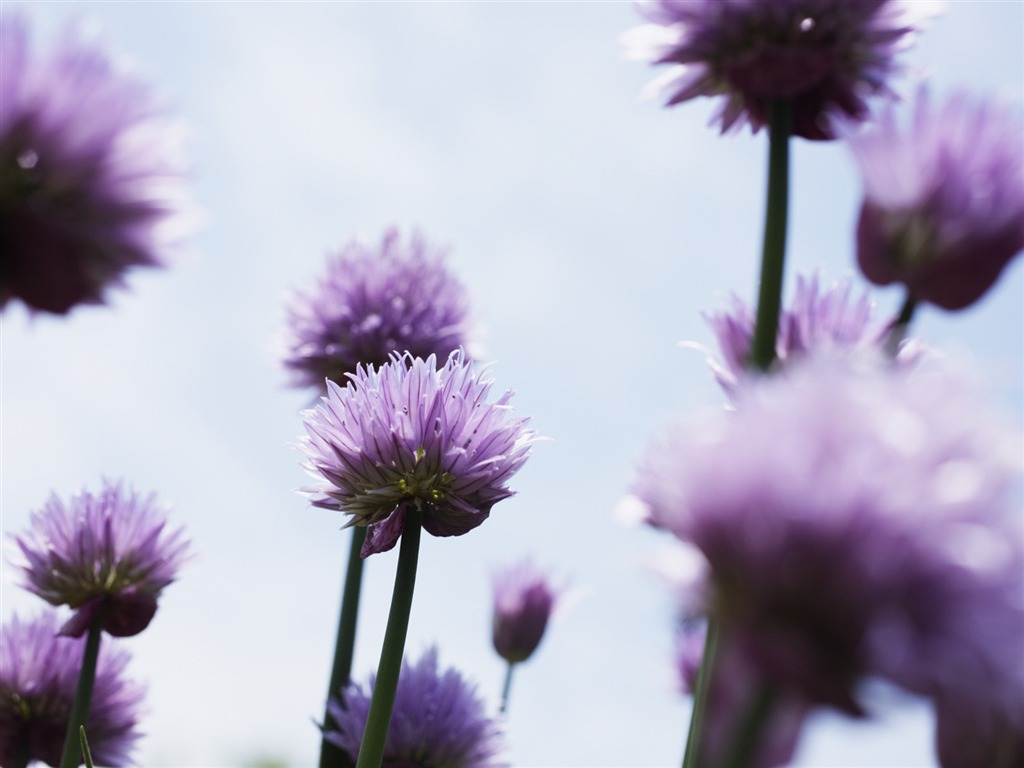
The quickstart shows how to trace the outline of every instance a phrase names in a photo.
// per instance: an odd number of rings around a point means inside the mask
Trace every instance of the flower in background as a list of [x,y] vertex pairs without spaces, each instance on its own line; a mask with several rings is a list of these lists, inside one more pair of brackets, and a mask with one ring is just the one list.
[[494,606],[492,624],[492,638],[495,651],[510,664],[522,662],[532,655],[542,640],[549,619],[558,597],[558,590],[554,587],[548,574],[535,567],[530,561],[524,561],[502,569],[493,578]]
[[[15,615],[0,633],[0,765],[13,766],[36,760],[52,766],[59,766],[65,734],[74,700],[85,640],[58,636],[58,620],[55,612],[49,609],[33,621],[20,621]],[[132,763],[131,754],[141,734],[138,728],[139,710],[143,697],[143,688],[125,676],[130,657],[126,649],[104,645],[100,649],[89,716],[86,722],[86,729],[93,760],[98,765],[121,767]]]
[[[505,748],[499,720],[488,716],[485,704],[476,691],[455,669],[439,670],[436,649],[431,647],[416,664],[403,662],[381,768],[410,768],[414,766],[442,766],[446,768],[496,768],[507,765],[500,757]],[[372,674],[367,685],[352,683],[343,690],[340,697],[331,701],[328,708],[335,725],[328,725],[324,738],[344,750],[355,762],[361,745],[376,677]]]
[[363,548],[363,556],[391,549],[400,537],[408,504],[422,511],[422,526],[434,536],[461,535],[483,523],[495,503],[514,494],[506,485],[527,459],[537,434],[526,426],[529,418],[514,417],[509,405],[511,390],[491,404],[486,399],[493,381],[456,351],[440,369],[433,355],[424,360],[406,353],[377,368],[360,365],[346,388],[329,381],[327,394],[315,409],[304,412],[306,432],[301,448],[307,456],[306,470],[325,482],[303,490],[311,496],[313,505],[341,511],[350,516],[349,525],[370,525]]
[[[856,299],[851,296],[853,280],[845,279],[824,290],[820,289],[819,278],[816,273],[811,279],[798,275],[795,295],[791,305],[780,313],[776,352],[777,364],[784,365],[813,351],[820,351],[882,349],[892,322],[872,323],[873,306],[866,292]],[[718,382],[727,393],[733,393],[750,368],[747,361],[752,342],[755,322],[754,310],[740,298],[733,295],[733,308],[704,315],[717,340],[722,362],[709,358],[709,364]],[[917,360],[920,346],[905,340],[897,357],[904,362]]]
[[13,537],[24,559],[16,564],[21,568],[25,587],[53,605],[69,605],[76,613],[61,630],[62,634],[78,637],[85,633],[102,607],[104,618],[103,630],[114,636],[130,636],[140,633],[148,626],[157,608],[157,599],[164,588],[173,581],[180,566],[187,556],[188,544],[181,529],[169,532],[165,515],[153,496],[142,497],[116,483],[105,481],[98,495],[84,490],[65,503],[53,493],[42,508],[32,513],[30,531]]
[[288,309],[288,340],[284,364],[292,373],[295,386],[323,388],[325,378],[344,386],[347,374],[354,374],[358,365],[384,366],[395,354],[410,353],[412,357],[426,358],[433,354],[442,360],[461,347],[473,353],[476,331],[470,318],[468,297],[463,285],[445,268],[445,250],[429,246],[417,232],[407,245],[401,242],[397,229],[390,228],[376,248],[354,240],[328,261],[327,269],[314,290],[296,293]]
[[793,103],[793,134],[815,140],[835,139],[832,120],[840,115],[859,120],[867,116],[866,96],[890,93],[886,81],[896,72],[895,55],[910,42],[918,22],[909,14],[913,6],[894,0],[705,0],[652,0],[638,3],[640,12],[653,23],[628,32],[625,42],[633,57],[673,67],[650,85],[649,90],[666,95],[669,107],[699,96],[723,97],[723,102],[712,122],[720,123],[723,133],[749,123],[755,132],[766,123],[770,103],[780,100]]
[[4,73],[0,87],[0,235],[5,263],[0,285],[0,307],[17,298],[33,310],[64,314],[79,303],[102,303],[107,287],[122,284],[124,274],[132,267],[161,265],[166,248],[179,236],[186,219],[182,193],[183,165],[179,156],[180,132],[163,117],[147,87],[114,63],[95,42],[87,41],[79,28],[69,28],[46,56],[30,52],[26,24],[20,16],[5,15],[0,30],[0,69]]
[[915,693],[955,695],[962,701],[1000,711],[1019,711],[1024,681],[1018,650],[1024,646],[1024,562],[1019,535],[1005,515],[1008,492],[1019,478],[1019,437],[986,415],[976,393],[951,373],[864,365],[853,357],[820,355],[787,367],[777,376],[748,380],[738,393],[736,412],[710,414],[708,420],[688,429],[676,428],[646,454],[633,491],[648,506],[650,521],[698,547],[709,562],[710,606],[737,650],[765,680],[812,704],[832,705],[854,714],[862,712],[853,690],[864,676],[880,675]]
[[994,284],[1007,264],[1024,249],[1024,148],[1020,115],[1004,105],[972,99],[967,93],[956,93],[941,106],[935,107],[923,87],[918,93],[910,126],[899,127],[894,109],[887,110],[878,125],[851,136],[850,145],[863,178],[865,194],[857,227],[857,259],[865,277],[877,284],[903,283],[912,297],[949,310],[961,309],[977,301]]

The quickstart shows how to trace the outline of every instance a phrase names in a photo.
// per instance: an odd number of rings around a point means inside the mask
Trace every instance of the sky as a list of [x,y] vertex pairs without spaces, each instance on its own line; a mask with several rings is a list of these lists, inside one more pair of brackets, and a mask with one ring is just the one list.
[[[680,761],[689,705],[677,691],[672,659],[673,594],[656,572],[679,555],[663,534],[623,525],[615,514],[644,448],[669,423],[723,402],[702,355],[678,342],[713,343],[700,313],[725,306],[731,292],[752,299],[761,225],[766,144],[763,134],[722,137],[707,125],[715,105],[705,100],[668,109],[638,96],[656,70],[624,59],[619,37],[642,20],[628,2],[337,3],[173,2],[3,2],[3,10],[26,13],[36,46],[45,46],[70,18],[92,23],[111,50],[150,83],[188,130],[192,196],[204,219],[165,269],[136,272],[106,306],[80,308],[65,318],[30,316],[18,305],[5,309],[0,332],[0,507],[4,552],[52,490],[63,496],[117,477],[172,504],[171,520],[185,527],[197,554],[163,595],[156,618],[143,634],[125,641],[149,693],[138,763],[148,766],[239,766],[272,759],[293,767],[313,764],[349,538],[339,514],[313,508],[295,490],[307,482],[296,448],[311,393],[290,389],[280,365],[280,334],[291,292],[312,284],[328,256],[357,235],[375,241],[390,224],[450,247],[449,264],[470,292],[498,390],[514,389],[513,406],[547,437],[512,484],[518,495],[496,506],[488,522],[461,538],[424,537],[407,649],[416,656],[432,643],[496,705],[504,669],[490,647],[490,573],[503,564],[529,555],[567,584],[567,597],[536,656],[517,670],[507,723],[511,763],[524,767],[671,766]],[[940,95],[961,87],[1019,100],[1024,86],[1024,3],[953,0],[906,55],[902,92],[924,77]],[[787,294],[797,274],[820,270],[826,281],[856,275],[851,234],[862,191],[844,145],[794,141]],[[956,315],[922,307],[913,333],[980,373],[995,408],[1020,425],[1024,411],[1024,271],[1018,258],[984,301]],[[921,704],[880,689],[871,693],[873,719],[855,724],[830,714],[815,718],[801,740],[797,766],[933,766],[930,715]],[[362,680],[377,663],[397,551],[367,560],[354,674]],[[1,618],[32,615],[41,601],[19,588],[6,561],[0,575]],[[901,298],[898,289],[872,290],[879,318],[891,316]]]

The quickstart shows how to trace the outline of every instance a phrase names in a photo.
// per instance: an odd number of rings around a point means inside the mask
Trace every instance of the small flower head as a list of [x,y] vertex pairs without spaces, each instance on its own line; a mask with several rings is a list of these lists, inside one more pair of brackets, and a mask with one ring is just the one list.
[[122,484],[106,482],[98,494],[82,491],[65,503],[54,494],[41,509],[33,512],[29,532],[12,537],[21,551],[24,586],[53,605],[69,605],[76,613],[61,631],[77,638],[86,631],[99,611],[103,610],[105,631],[114,636],[132,636],[145,629],[155,613],[160,592],[175,579],[178,569],[187,556],[188,544],[181,530],[169,531],[165,515],[153,496],[145,497],[124,489]]
[[1024,589],[1019,534],[1004,519],[1006,494],[1019,474],[1018,438],[988,416],[971,389],[951,374],[863,365],[853,358],[820,356],[789,367],[776,376],[745,382],[734,413],[717,413],[694,429],[676,429],[647,455],[633,492],[649,506],[651,521],[698,547],[709,562],[712,608],[761,676],[812,704],[828,704],[859,713],[853,691],[860,678],[877,673],[916,693],[953,691],[963,699],[1010,709],[1018,701],[1024,674],[1017,655],[1024,642]]
[[[436,649],[429,649],[416,664],[403,661],[381,768],[497,768],[508,765],[500,758],[505,749],[499,720],[488,716],[485,704],[476,691],[455,669],[439,670]],[[355,762],[361,744],[376,678],[371,675],[368,685],[349,684],[338,699],[333,699],[328,708],[334,723],[328,725],[324,738],[344,750]]]
[[964,93],[956,93],[938,108],[932,104],[924,88],[919,92],[910,126],[900,127],[894,110],[886,111],[878,125],[851,137],[851,147],[864,180],[865,194],[857,227],[857,259],[865,277],[877,284],[903,283],[914,298],[952,311],[976,302],[994,284],[1007,264],[1024,250],[1024,143],[1020,140],[1024,129],[1019,114],[998,103],[977,101]]
[[314,410],[304,412],[307,434],[302,443],[308,472],[324,482],[306,489],[316,506],[342,511],[350,516],[349,525],[370,525],[363,551],[364,556],[392,548],[401,534],[408,505],[422,512],[422,526],[434,536],[461,535],[483,523],[495,503],[514,494],[506,484],[527,459],[537,435],[527,427],[528,419],[514,416],[510,408],[511,390],[492,403],[486,400],[492,383],[483,369],[474,369],[459,350],[439,369],[433,355],[424,360],[404,354],[377,368],[360,365],[344,388],[328,380],[328,393]]
[[722,97],[723,102],[714,119],[725,133],[748,122],[755,132],[766,123],[770,104],[778,100],[792,102],[794,135],[817,140],[834,138],[832,121],[838,115],[860,120],[867,114],[866,96],[888,92],[886,81],[896,71],[895,56],[905,46],[916,28],[903,3],[890,0],[652,0],[639,3],[640,11],[653,23],[633,30],[626,41],[635,57],[673,66],[651,89],[665,94],[670,106],[701,96]]
[[494,604],[492,624],[492,640],[496,652],[510,664],[522,662],[532,655],[542,640],[550,616],[557,600],[558,591],[547,574],[534,566],[529,560],[505,568],[496,574],[493,580]]
[[384,366],[393,355],[408,352],[414,357],[445,359],[459,347],[473,351],[476,331],[470,318],[468,297],[463,285],[445,268],[445,250],[432,247],[417,233],[405,244],[394,227],[386,232],[379,246],[371,247],[355,239],[328,261],[327,270],[313,291],[296,293],[288,309],[288,350],[283,364],[291,371],[295,386],[323,388],[325,378],[344,386],[347,375],[355,372],[358,365]]
[[[53,766],[60,764],[62,746],[75,695],[85,640],[58,636],[58,617],[50,608],[35,620],[22,622],[15,616],[0,632],[0,766],[18,765],[20,755]],[[130,656],[125,649],[101,643],[89,716],[86,722],[86,730],[92,755],[97,765],[118,767],[131,764],[131,754],[140,735],[138,725],[143,689],[125,675]]]
[[[812,352],[833,352],[848,350],[855,353],[882,347],[891,323],[872,323],[873,305],[866,293],[857,298],[852,297],[852,280],[843,280],[824,290],[820,288],[818,275],[808,278],[798,275],[795,295],[791,305],[780,312],[776,351],[777,365],[784,365]],[[722,361],[708,360],[715,377],[726,392],[733,393],[749,369],[748,359],[753,337],[755,321],[754,310],[739,297],[733,296],[733,310],[706,314],[705,318],[716,336]],[[916,357],[917,347],[905,342],[899,354],[899,360],[910,361]]]
[[42,56],[31,51],[23,18],[6,14],[0,27],[0,69],[4,73],[0,87],[0,236],[5,262],[0,287],[0,307],[17,298],[33,310],[64,314],[80,303],[101,303],[109,286],[122,284],[125,273],[133,267],[161,265],[168,245],[181,233],[183,167],[178,156],[179,132],[163,118],[146,86],[117,67],[96,43],[85,40],[81,30],[70,27],[50,52]]

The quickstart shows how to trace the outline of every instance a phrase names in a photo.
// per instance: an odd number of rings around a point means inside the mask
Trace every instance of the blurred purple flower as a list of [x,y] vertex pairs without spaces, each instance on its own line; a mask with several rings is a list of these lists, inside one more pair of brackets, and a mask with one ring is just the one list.
[[[0,766],[14,766],[26,758],[58,767],[77,685],[85,640],[59,636],[56,612],[48,609],[33,621],[20,621],[15,615],[0,633]],[[125,649],[104,644],[100,649],[90,710],[86,730],[93,759],[97,765],[122,766],[131,764],[131,754],[141,734],[137,727],[144,689],[125,675],[130,656]]]
[[912,5],[894,0],[706,0],[651,0],[637,3],[641,13],[653,23],[629,31],[624,41],[633,57],[673,67],[649,86],[649,90],[666,95],[668,107],[700,96],[723,97],[723,102],[714,118],[724,133],[748,123],[756,133],[767,121],[769,105],[776,100],[793,103],[793,134],[812,140],[835,139],[832,120],[840,115],[859,120],[867,116],[866,96],[889,93],[886,82],[896,71],[894,56],[911,41],[917,22],[908,12]]
[[504,568],[495,575],[493,581],[494,605],[492,623],[492,638],[495,651],[510,664],[522,662],[532,655],[542,640],[550,616],[557,600],[558,592],[550,577],[527,560]]
[[377,368],[360,365],[344,388],[329,380],[327,394],[315,409],[304,412],[306,432],[301,447],[307,458],[305,468],[324,483],[303,489],[315,506],[342,511],[350,516],[349,525],[369,525],[363,556],[391,549],[400,537],[408,504],[422,511],[422,527],[435,536],[461,535],[483,523],[495,503],[514,494],[505,483],[521,468],[538,436],[526,426],[529,420],[514,416],[509,405],[511,390],[492,403],[486,401],[493,380],[485,376],[485,369],[474,369],[459,350],[438,370],[433,354],[425,360],[404,354]]
[[358,365],[384,366],[394,354],[408,353],[423,360],[432,354],[443,360],[460,346],[468,351],[467,357],[476,357],[476,330],[470,318],[469,301],[464,287],[444,266],[445,250],[432,247],[416,232],[408,244],[401,243],[397,228],[387,230],[379,246],[373,248],[355,239],[328,261],[327,269],[314,290],[296,293],[288,309],[287,348],[284,364],[292,373],[295,386],[323,388],[325,378],[344,386],[347,374],[355,373]]
[[[485,704],[476,691],[455,669],[439,670],[436,649],[430,648],[415,665],[403,661],[381,768],[415,768],[419,766],[442,766],[446,768],[497,768],[508,765],[501,758],[505,746],[499,721],[487,715]],[[333,723],[328,725],[323,738],[344,750],[355,762],[361,745],[376,677],[372,674],[367,685],[349,684],[338,699],[332,699],[328,707]]]
[[864,181],[865,195],[857,228],[857,257],[865,277],[877,284],[903,283],[914,298],[950,310],[962,309],[978,300],[996,281],[1006,265],[1024,249],[1024,128],[1019,113],[994,102],[975,101],[967,93],[956,93],[940,107],[934,107],[923,87],[918,94],[910,127],[900,127],[894,109],[887,110],[878,125],[851,136],[850,144]]
[[155,613],[160,592],[175,579],[177,571],[187,556],[188,544],[181,529],[169,532],[165,515],[153,496],[143,497],[123,489],[122,484],[105,481],[97,495],[84,490],[72,497],[67,506],[53,493],[41,509],[32,513],[30,531],[13,537],[21,552],[24,561],[15,563],[23,572],[24,586],[53,605],[68,605],[76,612],[61,630],[62,634],[79,637],[86,632],[100,608],[104,608],[104,630],[114,636],[131,636],[145,630]]
[[1018,655],[1024,644],[1024,591],[1020,532],[1008,524],[1004,504],[1020,472],[1019,437],[986,413],[974,391],[951,373],[878,367],[847,356],[812,356],[772,377],[748,380],[738,393],[736,412],[716,414],[688,429],[676,428],[646,454],[633,491],[647,505],[651,522],[698,546],[709,562],[712,607],[742,654],[768,683],[785,689],[811,704],[826,704],[860,714],[853,690],[862,677],[879,674],[914,692],[935,696],[940,690],[981,705],[1011,710],[1020,699],[1024,677]]
[[[866,292],[856,299],[851,296],[853,281],[847,278],[822,291],[819,284],[819,275],[808,278],[798,275],[795,295],[791,306],[781,310],[775,356],[780,366],[812,352],[847,350],[857,352],[873,348],[882,349],[892,322],[872,323],[873,306]],[[755,320],[754,310],[740,298],[734,295],[732,309],[704,314],[716,338],[721,356],[721,362],[709,357],[709,364],[718,382],[727,393],[732,394],[749,369],[747,359],[752,342]],[[921,346],[911,341],[904,341],[897,358],[905,362],[917,360]]]
[[80,303],[101,303],[109,286],[123,284],[123,274],[134,266],[161,266],[165,250],[180,235],[187,218],[182,192],[184,168],[179,156],[180,132],[164,119],[145,85],[113,63],[99,45],[86,39],[81,28],[69,27],[48,55],[31,55],[24,18],[5,14],[0,29],[0,151],[0,235],[5,261],[0,287],[0,308],[12,299],[20,299],[32,310],[64,314]]

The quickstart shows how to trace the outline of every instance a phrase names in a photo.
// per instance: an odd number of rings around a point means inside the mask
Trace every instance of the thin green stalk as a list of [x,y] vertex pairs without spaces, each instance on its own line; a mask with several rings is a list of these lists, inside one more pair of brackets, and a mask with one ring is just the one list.
[[756,320],[750,355],[750,365],[766,371],[775,359],[784,272],[788,210],[789,162],[789,143],[792,115],[791,103],[777,100],[771,104],[769,112],[769,155],[766,211]]
[[507,711],[513,673],[515,663],[509,662],[507,667],[503,685],[499,709],[499,713],[503,714]]
[[407,508],[401,541],[392,600],[372,698],[357,762],[357,768],[380,768],[382,761],[402,662],[415,583],[421,527],[421,512],[412,508]]
[[895,357],[904,338],[917,306],[917,302],[913,295],[908,291],[897,317],[891,325],[885,343],[885,350],[891,357]]
[[79,730],[80,742],[81,749],[86,768],[94,768],[94,765],[86,734],[85,727],[81,726]]
[[712,615],[708,621],[706,632],[705,645],[697,677],[694,694],[694,703],[682,766],[686,768],[694,768],[698,766],[700,742],[703,725],[703,718],[712,676],[719,635],[718,622]]
[[776,700],[775,693],[772,687],[766,684],[761,684],[755,690],[736,728],[726,756],[720,764],[721,768],[748,768],[757,754],[758,745],[769,719]]
[[31,760],[31,745],[26,734],[18,745],[17,751],[13,759],[12,768],[27,768]]
[[89,627],[72,710],[68,723],[60,764],[60,768],[77,768],[82,762],[82,758],[79,729],[87,722],[90,708],[102,632],[106,611],[106,603],[101,603]]
[[[362,547],[368,529],[364,526],[353,527],[346,572],[334,655],[328,693],[328,701],[337,696],[341,688],[350,682],[363,569]],[[352,762],[347,752],[322,738],[319,767],[324,768],[352,768]],[[329,713],[325,706],[324,721],[325,728],[329,720]]]

